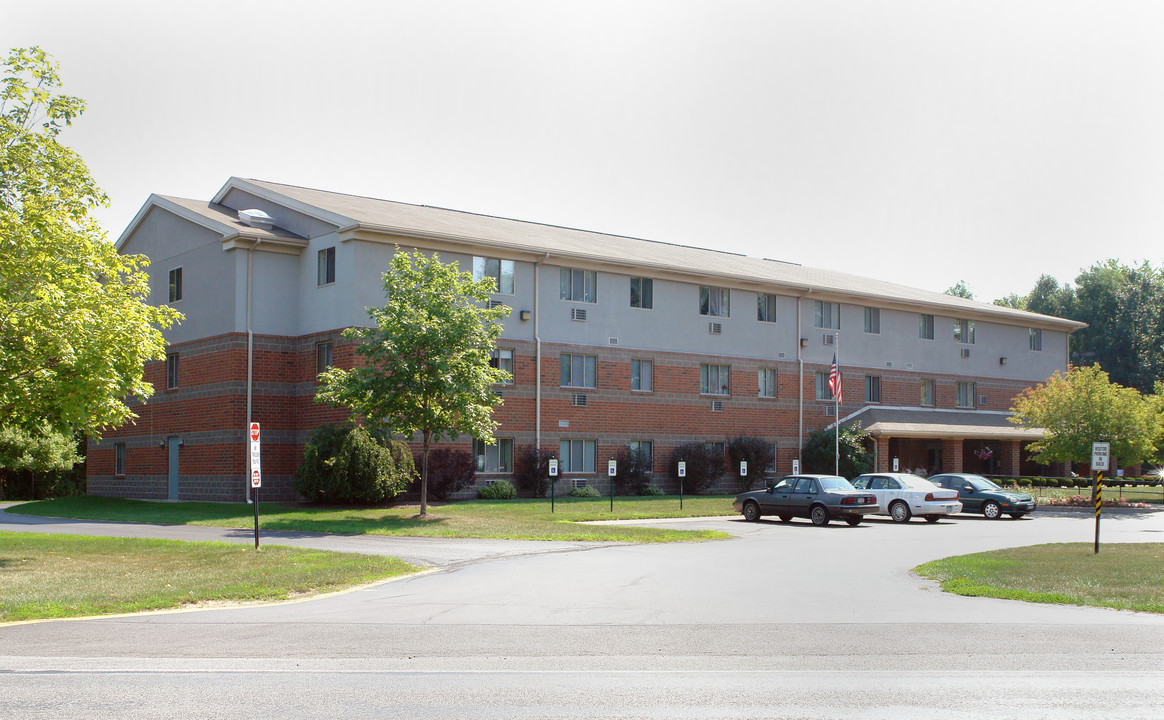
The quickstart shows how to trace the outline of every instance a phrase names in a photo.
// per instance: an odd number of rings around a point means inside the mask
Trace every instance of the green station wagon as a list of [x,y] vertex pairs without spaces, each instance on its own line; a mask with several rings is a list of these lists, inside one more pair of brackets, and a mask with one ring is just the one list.
[[930,482],[941,487],[958,491],[960,500],[963,505],[963,512],[980,512],[988,519],[998,519],[1005,513],[1017,519],[1036,509],[1037,505],[1033,497],[1028,494],[1006,490],[987,478],[973,474],[952,473],[935,475],[928,478]]

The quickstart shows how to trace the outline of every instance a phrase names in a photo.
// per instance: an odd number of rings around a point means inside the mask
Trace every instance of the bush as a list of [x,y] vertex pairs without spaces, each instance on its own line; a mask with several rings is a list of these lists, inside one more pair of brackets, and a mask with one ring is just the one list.
[[[742,482],[742,487],[746,490],[750,490],[758,479],[762,480],[764,470],[775,463],[774,444],[757,437],[740,436],[731,439],[727,445],[727,451],[732,463],[732,471]],[[739,463],[746,460],[748,468],[748,474],[744,477],[739,477]]]
[[650,471],[651,457],[642,451],[624,448],[619,450],[616,456],[617,472],[614,477],[615,489],[618,494],[633,495],[645,495],[645,489],[650,485],[651,479]]
[[[476,475],[476,465],[472,454],[468,451],[439,448],[429,451],[428,468],[428,491],[431,496],[439,500],[446,500],[454,494],[474,483]],[[414,461],[419,474],[424,459],[418,454]]]
[[519,447],[515,461],[515,468],[514,479],[518,488],[532,497],[546,497],[549,489],[550,480],[549,471],[549,460],[557,457],[557,451],[527,445]]
[[666,494],[664,490],[658,486],[652,485],[647,485],[643,490],[642,495],[647,496],[662,496]]
[[403,443],[377,438],[365,428],[348,425],[326,425],[318,428],[305,448],[304,459],[296,474],[295,485],[297,492],[308,501],[319,502],[366,504],[380,503],[401,493],[413,479],[414,466],[411,454]]
[[[872,456],[865,448],[865,442],[869,437],[868,433],[862,431],[860,422],[841,428],[839,440],[839,474],[847,478],[853,478],[871,470],[873,461]],[[804,472],[812,473],[833,474],[836,465],[835,456],[836,433],[833,428],[811,432],[802,453]]]
[[1021,488],[1027,488],[1032,487],[1032,480],[1027,478],[1018,478],[1016,481],[1016,485]]
[[479,489],[478,493],[480,498],[491,500],[507,500],[516,498],[517,494],[516,490],[513,484],[505,480],[494,480]]
[[568,495],[573,497],[592,498],[601,497],[601,494],[597,488],[589,485],[584,485],[582,486],[572,488]]
[[724,457],[705,442],[694,441],[680,445],[673,451],[671,467],[672,477],[678,482],[678,461],[686,461],[686,476],[683,480],[683,487],[686,492],[693,494],[705,492],[715,486],[724,473]]

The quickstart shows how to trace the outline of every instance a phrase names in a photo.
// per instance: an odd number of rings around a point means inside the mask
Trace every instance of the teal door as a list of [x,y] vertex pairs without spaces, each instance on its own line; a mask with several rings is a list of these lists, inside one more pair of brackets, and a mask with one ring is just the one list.
[[168,455],[168,499],[173,500],[179,500],[179,488],[178,484],[179,472],[179,453],[180,441],[178,437],[167,437]]

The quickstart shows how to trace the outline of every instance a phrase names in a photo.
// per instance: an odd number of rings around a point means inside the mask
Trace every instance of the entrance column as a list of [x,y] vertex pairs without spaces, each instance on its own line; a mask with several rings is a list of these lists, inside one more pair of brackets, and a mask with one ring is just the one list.
[[1000,469],[1001,474],[1013,477],[1017,477],[1020,473],[1020,441],[1007,441],[1002,444],[1000,455]]
[[888,472],[890,468],[891,462],[889,451],[889,436],[875,438],[876,448],[875,452],[876,458],[875,467],[874,472]]
[[963,440],[960,438],[942,438],[942,466],[938,471],[943,472],[959,473],[962,472],[963,466],[962,462],[963,458]]

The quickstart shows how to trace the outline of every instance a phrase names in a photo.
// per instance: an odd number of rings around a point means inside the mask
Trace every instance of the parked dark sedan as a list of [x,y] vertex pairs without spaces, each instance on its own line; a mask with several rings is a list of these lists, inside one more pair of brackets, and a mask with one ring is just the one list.
[[979,475],[958,473],[950,473],[931,476],[929,481],[940,487],[958,491],[960,500],[963,505],[963,512],[980,512],[988,519],[998,519],[1003,514],[1009,514],[1012,518],[1017,519],[1036,509],[1037,505],[1033,497],[1029,494],[1005,490],[992,481]]
[[738,495],[733,502],[733,508],[744,515],[747,521],[758,521],[762,515],[776,515],[784,522],[789,522],[794,517],[807,517],[817,526],[827,525],[832,518],[842,519],[851,525],[857,525],[866,514],[874,513],[879,510],[877,499],[873,494],[857,491],[844,477],[821,475],[796,475],[786,477],[767,489],[752,491]]

